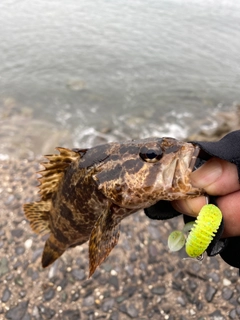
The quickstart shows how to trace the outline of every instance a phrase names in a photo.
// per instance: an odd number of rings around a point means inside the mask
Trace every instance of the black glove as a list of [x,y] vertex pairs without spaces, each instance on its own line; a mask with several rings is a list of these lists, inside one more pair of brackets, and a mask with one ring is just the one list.
[[[212,157],[216,157],[233,163],[237,166],[239,181],[240,179],[240,130],[234,131],[228,134],[220,140],[215,142],[193,141],[189,141],[192,143],[198,145],[201,149],[199,156],[200,160],[199,159],[198,166],[199,166],[204,162]],[[221,235],[223,231],[223,223],[222,223],[215,237],[207,249],[207,253],[210,257],[219,253],[223,260],[232,266],[240,268],[240,237],[233,237],[224,239],[220,239]],[[159,201],[154,205],[148,208],[144,209],[145,213],[149,218],[154,219],[160,220],[169,219],[174,217],[180,215],[171,205],[170,201]],[[217,197],[210,197],[210,203],[217,205]],[[184,220],[187,222],[195,219],[184,215]],[[239,212],[240,210],[240,203],[239,205]]]

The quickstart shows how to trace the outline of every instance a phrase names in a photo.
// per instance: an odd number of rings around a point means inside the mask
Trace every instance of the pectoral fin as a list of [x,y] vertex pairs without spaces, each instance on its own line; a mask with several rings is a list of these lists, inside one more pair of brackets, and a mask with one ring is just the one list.
[[113,213],[110,209],[100,216],[97,221],[91,233],[89,244],[89,278],[94,273],[96,269],[107,257],[111,251],[116,245],[118,241],[120,233],[120,226],[119,222],[114,219]]

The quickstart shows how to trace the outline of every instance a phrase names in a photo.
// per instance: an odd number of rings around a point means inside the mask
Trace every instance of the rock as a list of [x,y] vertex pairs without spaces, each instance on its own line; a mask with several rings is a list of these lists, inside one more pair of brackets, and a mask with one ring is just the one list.
[[55,290],[53,288],[49,288],[44,292],[43,296],[45,301],[49,301],[53,299],[55,295]]
[[69,310],[63,311],[61,319],[64,320],[77,320],[81,319],[81,315],[79,310],[78,309],[76,310]]
[[6,302],[8,301],[11,296],[11,291],[6,287],[3,292],[2,298],[1,301],[5,303]]
[[23,246],[19,246],[15,248],[15,251],[16,255],[22,255],[25,251],[25,247]]
[[88,307],[94,305],[94,296],[90,295],[91,296],[87,296],[87,297],[83,299],[83,305]]
[[11,230],[11,232],[12,236],[18,238],[22,237],[23,233],[23,229],[19,228],[18,228]]
[[235,309],[232,309],[229,313],[229,318],[232,319],[237,319],[237,314]]
[[153,288],[152,288],[151,292],[156,295],[164,295],[166,290],[164,286],[158,286]]
[[224,300],[230,300],[232,298],[234,291],[227,287],[224,287],[222,291],[222,296]]
[[115,302],[113,298],[109,299],[107,299],[107,300],[103,302],[102,309],[104,312],[109,312],[109,309],[110,311],[113,307],[114,306],[114,302]]
[[221,314],[222,313],[218,310],[214,311],[213,313],[209,314],[209,319],[212,320],[226,320],[226,318]]
[[116,290],[118,291],[119,289],[119,284],[118,277],[116,276],[112,276],[109,278],[109,282],[115,289]]
[[71,297],[71,301],[77,301],[80,297],[80,292],[78,289],[77,291],[73,293]]
[[86,278],[85,271],[82,269],[73,269],[72,272],[71,272],[75,280],[81,281],[85,279]]
[[8,264],[8,260],[4,257],[0,260],[0,277],[4,275],[9,272]]
[[133,304],[129,304],[131,305],[127,306],[126,314],[130,316],[132,318],[137,318],[138,316],[138,311]]
[[205,298],[207,301],[208,302],[212,302],[213,299],[217,291],[217,289],[209,285],[208,284],[205,294]]
[[183,307],[187,306],[186,305],[186,302],[182,296],[178,296],[180,297],[177,297],[177,303],[178,303]]
[[43,305],[44,304],[40,304],[38,307],[38,308],[40,315],[41,315],[45,316],[42,318],[47,319],[52,319],[54,316],[56,312],[54,312],[56,311],[52,309]]
[[21,302],[16,306],[8,310],[6,314],[6,319],[17,320],[19,320],[23,318],[27,311],[29,301],[24,301],[22,302]]

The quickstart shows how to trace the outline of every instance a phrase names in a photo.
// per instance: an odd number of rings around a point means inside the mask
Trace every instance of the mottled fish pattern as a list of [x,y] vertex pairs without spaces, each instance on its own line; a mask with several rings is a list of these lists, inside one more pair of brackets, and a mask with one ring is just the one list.
[[47,267],[63,254],[66,249],[82,244],[89,240],[89,277],[93,274],[96,268],[104,261],[118,241],[120,221],[140,209],[146,208],[161,200],[173,200],[199,196],[203,194],[203,190],[192,186],[189,177],[199,152],[199,147],[190,143],[182,142],[172,138],[150,138],[139,140],[134,140],[121,143],[109,143],[86,149],[75,149],[57,148],[59,154],[45,156],[48,161],[42,163],[45,169],[40,171],[41,175],[39,189],[41,200],[37,202],[24,204],[25,214],[33,230],[39,234],[49,234],[42,254],[42,266]]

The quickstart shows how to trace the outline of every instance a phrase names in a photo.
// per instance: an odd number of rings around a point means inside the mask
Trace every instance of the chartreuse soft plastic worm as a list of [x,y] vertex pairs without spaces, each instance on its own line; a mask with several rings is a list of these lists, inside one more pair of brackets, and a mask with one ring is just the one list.
[[208,205],[203,206],[199,213],[199,214],[193,225],[193,226],[187,238],[186,245],[186,253],[191,257],[195,258],[203,254],[203,253],[208,247],[215,235],[221,223],[222,219],[222,214],[220,210],[217,206],[210,204],[206,204]]

